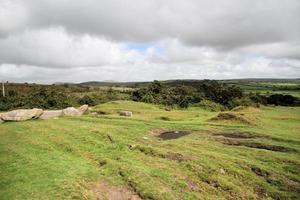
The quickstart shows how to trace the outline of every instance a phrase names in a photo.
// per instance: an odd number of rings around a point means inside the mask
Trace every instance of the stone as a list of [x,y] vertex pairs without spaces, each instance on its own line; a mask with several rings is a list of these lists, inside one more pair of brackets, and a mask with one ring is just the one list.
[[63,114],[62,110],[47,110],[49,111],[44,111],[43,114],[38,118],[43,119],[50,119],[62,116]]
[[80,106],[78,109],[78,111],[82,113],[83,114],[88,111],[89,107],[89,106],[85,104],[85,105]]
[[1,114],[1,119],[4,121],[23,121],[31,119],[36,119],[40,117],[43,113],[43,111],[42,109],[38,109],[34,108],[35,109],[20,109],[11,111],[4,113]]
[[226,173],[224,169],[222,168],[220,168],[220,172],[221,174],[225,174]]
[[130,111],[121,111],[119,112],[120,116],[132,117],[130,116],[132,116],[132,112]]
[[79,110],[73,107],[70,107],[66,108],[62,110],[63,114],[63,115],[68,116],[81,116],[82,114]]

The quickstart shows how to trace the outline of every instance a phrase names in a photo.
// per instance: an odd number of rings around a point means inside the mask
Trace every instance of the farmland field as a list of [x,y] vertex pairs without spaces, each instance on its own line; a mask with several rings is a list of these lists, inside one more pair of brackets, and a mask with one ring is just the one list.
[[274,80],[270,79],[272,80],[244,80],[226,81],[224,82],[230,83],[234,85],[236,85],[240,87],[245,91],[249,93],[249,92],[253,92],[254,93],[258,92],[264,95],[277,94],[288,94],[294,96],[298,98],[300,97],[300,82],[298,79],[290,80]]
[[[0,124],[0,171],[1,175],[0,184],[0,199],[113,199],[112,195],[124,194],[124,199],[259,199],[298,199],[300,194],[300,107],[279,107],[263,106],[259,108],[243,107],[229,113],[240,116],[248,121],[239,120],[240,118],[225,120],[217,118],[218,113],[198,107],[190,107],[186,109],[174,109],[168,112],[163,106],[127,101],[114,101],[93,107],[89,113],[80,117],[64,117],[48,120],[34,120],[23,122],[13,122]],[[133,117],[122,117],[117,113],[122,110],[128,110],[133,112]]]

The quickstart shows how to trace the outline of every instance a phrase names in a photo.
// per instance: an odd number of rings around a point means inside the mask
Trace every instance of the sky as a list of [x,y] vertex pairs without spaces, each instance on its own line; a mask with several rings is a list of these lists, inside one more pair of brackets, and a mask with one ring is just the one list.
[[300,78],[300,0],[294,0],[155,0],[31,0],[0,0],[0,80],[14,82],[29,82],[44,83],[67,82],[102,81],[143,81],[177,79],[223,79],[246,78]]

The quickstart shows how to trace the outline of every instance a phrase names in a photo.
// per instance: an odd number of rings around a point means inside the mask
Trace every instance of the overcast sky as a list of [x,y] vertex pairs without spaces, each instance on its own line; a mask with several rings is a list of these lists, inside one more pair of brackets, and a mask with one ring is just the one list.
[[123,0],[0,0],[0,79],[15,82],[41,82],[39,83],[98,81],[112,80],[117,81],[139,81],[171,79],[199,79],[260,78],[300,78],[300,0]]

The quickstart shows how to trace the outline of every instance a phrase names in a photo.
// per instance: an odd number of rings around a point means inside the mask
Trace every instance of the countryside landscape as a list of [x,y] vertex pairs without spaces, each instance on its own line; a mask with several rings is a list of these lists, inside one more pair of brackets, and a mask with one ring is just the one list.
[[[81,116],[61,116],[48,119],[36,119],[20,122],[5,122],[0,125],[1,141],[1,199],[8,199],[222,199],[298,199],[300,186],[300,143],[299,132],[300,110],[299,106],[300,80],[274,80],[198,81],[178,80],[176,81],[158,81],[146,83],[105,83],[93,83],[53,85],[19,84],[6,83],[8,96],[1,98],[2,114],[5,109],[38,107],[47,110],[61,109],[70,106],[76,107],[82,104],[90,104],[88,111]],[[286,99],[291,96],[294,102],[290,105],[277,99],[276,105],[268,98],[280,94]],[[243,96],[232,98],[233,94],[226,98],[225,92],[227,87],[233,87]],[[121,111],[128,111],[133,114],[129,116],[120,116]],[[159,98],[164,96],[167,91],[169,101]],[[6,108],[10,102],[19,103]],[[142,98],[137,100],[137,93],[141,94]],[[179,95],[172,91],[180,90]]]
[[300,200],[300,0],[146,0],[0,0],[0,200]]

